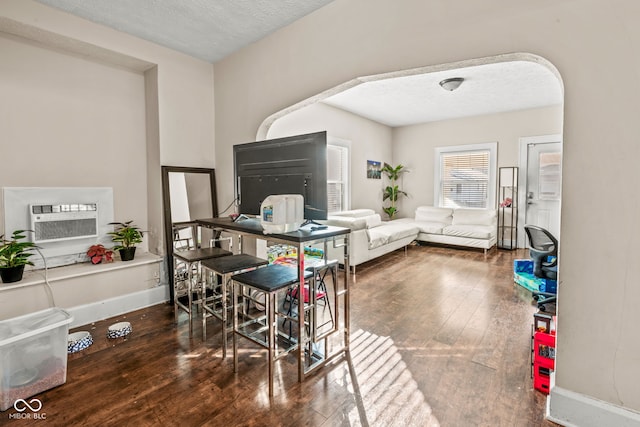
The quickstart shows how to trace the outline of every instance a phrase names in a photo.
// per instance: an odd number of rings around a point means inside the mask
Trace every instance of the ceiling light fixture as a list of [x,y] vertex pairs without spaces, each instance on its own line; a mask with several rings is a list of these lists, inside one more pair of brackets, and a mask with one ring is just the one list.
[[453,91],[457,89],[462,83],[465,79],[460,77],[454,77],[456,78],[451,78],[445,79],[441,81],[439,83],[442,88],[449,91]]

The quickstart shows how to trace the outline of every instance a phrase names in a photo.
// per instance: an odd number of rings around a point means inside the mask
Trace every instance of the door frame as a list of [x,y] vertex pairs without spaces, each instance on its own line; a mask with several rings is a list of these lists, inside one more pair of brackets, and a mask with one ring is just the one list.
[[[524,208],[518,210],[518,248],[527,248],[528,246],[524,229],[527,208],[526,191],[527,187],[528,145],[533,144],[560,143],[562,148],[563,142],[561,134],[539,135],[538,136],[522,137],[519,138],[519,157],[518,190],[518,205]],[[562,199],[560,200],[560,216],[561,212]]]

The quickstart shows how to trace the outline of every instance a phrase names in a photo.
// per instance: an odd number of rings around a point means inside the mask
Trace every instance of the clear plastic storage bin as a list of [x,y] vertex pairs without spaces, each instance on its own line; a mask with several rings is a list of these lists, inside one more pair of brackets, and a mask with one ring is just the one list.
[[0,322],[0,411],[4,411],[11,407],[17,399],[25,399],[66,382],[67,358],[67,341],[69,325],[73,319],[70,314],[60,308],[52,308],[1,321]]

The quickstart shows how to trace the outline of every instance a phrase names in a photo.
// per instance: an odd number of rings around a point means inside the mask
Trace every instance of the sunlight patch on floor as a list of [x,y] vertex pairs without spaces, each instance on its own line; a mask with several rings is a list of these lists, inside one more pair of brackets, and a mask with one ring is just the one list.
[[393,425],[412,426],[440,426],[407,366],[403,361],[400,353],[390,337],[382,337],[358,329],[351,335],[350,358],[351,382],[343,384],[356,396],[356,406],[347,415],[352,426],[389,426]]

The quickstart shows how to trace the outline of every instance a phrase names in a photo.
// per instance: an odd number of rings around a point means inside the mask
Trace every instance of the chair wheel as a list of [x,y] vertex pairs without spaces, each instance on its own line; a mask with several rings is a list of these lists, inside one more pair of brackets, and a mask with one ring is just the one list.
[[544,304],[538,304],[538,309],[544,312],[546,312],[546,308]]

